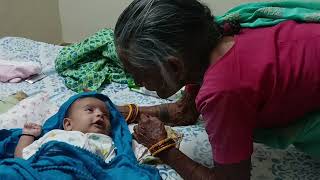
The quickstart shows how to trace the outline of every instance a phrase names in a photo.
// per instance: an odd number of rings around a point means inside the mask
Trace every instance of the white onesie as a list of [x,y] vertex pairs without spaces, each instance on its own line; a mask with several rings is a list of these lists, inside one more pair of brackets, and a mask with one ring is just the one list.
[[104,159],[106,163],[110,162],[116,155],[115,148],[112,138],[108,136],[103,134],[93,133],[87,133],[85,134],[79,131],[52,130],[44,135],[44,136],[35,141],[30,145],[23,149],[22,156],[25,159],[27,159],[37,152],[38,149],[44,144],[50,141],[55,141],[64,142],[78,147],[89,151],[99,156]]

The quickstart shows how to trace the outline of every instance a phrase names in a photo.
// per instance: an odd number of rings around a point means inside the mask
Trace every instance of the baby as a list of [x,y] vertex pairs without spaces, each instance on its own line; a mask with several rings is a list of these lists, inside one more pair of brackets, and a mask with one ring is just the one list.
[[50,141],[58,141],[67,143],[87,150],[99,156],[105,160],[105,162],[109,162],[115,155],[115,147],[111,137],[109,136],[111,132],[110,115],[107,107],[105,103],[99,99],[94,97],[85,97],[75,101],[68,110],[63,122],[63,126],[64,130],[53,130],[47,133],[36,141],[34,141],[42,132],[41,126],[33,123],[25,123],[22,133],[15,151],[15,157],[20,157],[26,159],[30,158],[42,145]]

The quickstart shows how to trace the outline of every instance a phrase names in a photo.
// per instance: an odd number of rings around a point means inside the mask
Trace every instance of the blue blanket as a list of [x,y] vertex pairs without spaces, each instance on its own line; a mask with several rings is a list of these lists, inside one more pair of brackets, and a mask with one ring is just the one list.
[[132,137],[130,132],[124,119],[107,96],[93,92],[77,94],[72,97],[60,107],[59,111],[45,122],[42,135],[54,129],[62,129],[62,122],[68,109],[75,100],[85,97],[95,97],[105,102],[109,108],[111,116],[112,135],[117,151],[117,155],[111,162],[107,164],[99,157],[87,151],[65,143],[53,141],[43,145],[37,153],[27,160],[19,158],[13,158],[14,151],[21,133],[21,129],[0,130],[0,177],[6,179],[93,179],[153,179],[157,180],[161,178],[157,169],[153,167],[145,165],[140,165],[136,159],[132,149]]

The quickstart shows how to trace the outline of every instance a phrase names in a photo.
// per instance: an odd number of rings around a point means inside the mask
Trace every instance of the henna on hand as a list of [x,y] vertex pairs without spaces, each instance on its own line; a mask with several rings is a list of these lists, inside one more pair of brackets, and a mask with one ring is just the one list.
[[164,123],[159,120],[158,118],[144,115],[141,115],[141,119],[138,124],[139,125],[134,126],[134,132],[133,134],[136,140],[141,144],[149,148],[160,141],[167,138],[167,133],[165,129]]

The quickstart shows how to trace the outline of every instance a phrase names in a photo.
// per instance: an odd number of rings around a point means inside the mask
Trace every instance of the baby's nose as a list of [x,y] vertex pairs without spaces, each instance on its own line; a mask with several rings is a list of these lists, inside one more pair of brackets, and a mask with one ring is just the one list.
[[99,109],[97,108],[95,111],[96,116],[101,117],[103,114],[103,112]]

